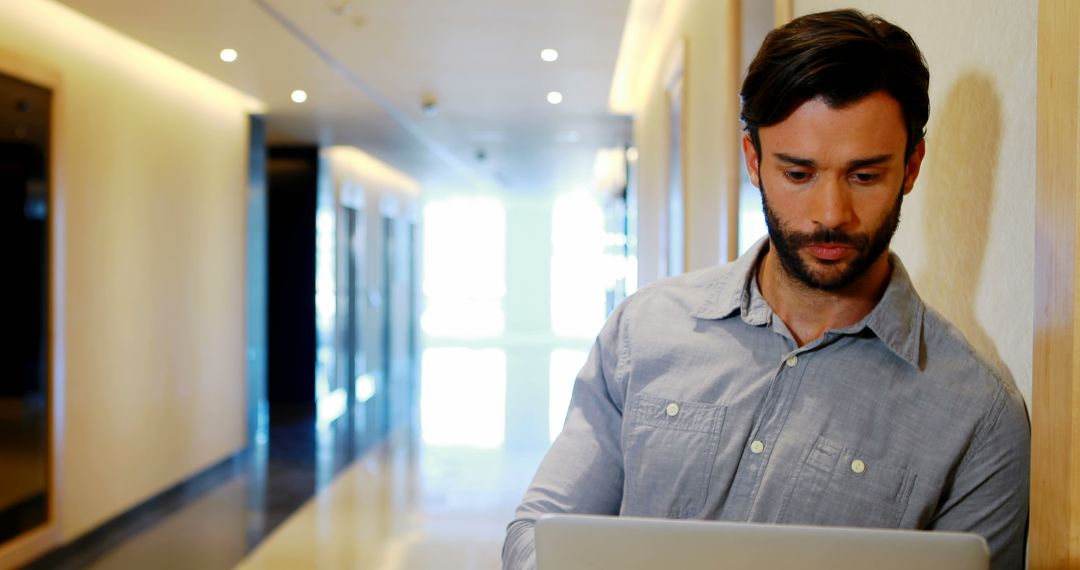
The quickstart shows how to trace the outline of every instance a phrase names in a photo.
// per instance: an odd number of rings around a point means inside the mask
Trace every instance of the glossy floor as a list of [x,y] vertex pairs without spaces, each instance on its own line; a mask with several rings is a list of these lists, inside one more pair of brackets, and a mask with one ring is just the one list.
[[345,568],[383,570],[454,569],[487,570],[500,568],[500,550],[506,526],[543,452],[516,452],[503,448],[487,450],[431,447],[398,437],[363,457],[342,473],[330,486],[303,507],[238,566],[242,569]]
[[30,565],[30,569],[126,570],[135,568],[176,569],[283,569],[306,568],[395,570],[400,569],[498,569],[504,530],[544,451],[541,445],[508,444],[487,448],[427,444],[421,434],[401,431],[380,442],[358,441],[345,416],[330,426],[319,426],[314,416],[300,416],[272,424],[268,442],[214,468],[194,482],[158,498]]

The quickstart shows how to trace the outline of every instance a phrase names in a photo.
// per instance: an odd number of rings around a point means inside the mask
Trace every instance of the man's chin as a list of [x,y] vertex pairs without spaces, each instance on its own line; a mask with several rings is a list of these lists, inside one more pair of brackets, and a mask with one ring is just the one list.
[[814,259],[807,260],[804,256],[802,265],[803,271],[793,276],[804,284],[814,289],[829,291],[840,289],[849,284],[852,280],[850,275],[852,262],[847,260],[829,261]]

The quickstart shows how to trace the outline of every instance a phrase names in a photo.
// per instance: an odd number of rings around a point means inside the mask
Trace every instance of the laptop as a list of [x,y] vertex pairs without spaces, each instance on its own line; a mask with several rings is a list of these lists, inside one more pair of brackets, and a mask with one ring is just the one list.
[[778,570],[987,570],[989,566],[989,549],[983,537],[964,533],[834,527],[821,527],[581,515],[543,515],[534,526],[538,570],[706,570],[729,569]]

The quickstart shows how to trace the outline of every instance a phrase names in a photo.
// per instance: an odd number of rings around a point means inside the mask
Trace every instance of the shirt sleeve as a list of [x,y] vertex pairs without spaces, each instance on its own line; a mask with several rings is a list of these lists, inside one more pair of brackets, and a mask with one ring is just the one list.
[[622,500],[623,482],[623,459],[620,440],[625,384],[623,377],[629,342],[625,329],[627,322],[623,314],[627,303],[623,303],[606,323],[575,383],[569,411],[563,429],[544,458],[508,529],[503,549],[503,570],[531,570],[535,568],[534,523],[542,513],[618,514]]
[[1003,386],[981,430],[975,435],[971,448],[961,462],[951,483],[945,490],[937,515],[930,525],[930,529],[977,533],[985,537],[991,550],[991,570],[1020,570],[1024,568],[1029,495],[1030,447],[1030,425],[1023,399],[1015,389]]

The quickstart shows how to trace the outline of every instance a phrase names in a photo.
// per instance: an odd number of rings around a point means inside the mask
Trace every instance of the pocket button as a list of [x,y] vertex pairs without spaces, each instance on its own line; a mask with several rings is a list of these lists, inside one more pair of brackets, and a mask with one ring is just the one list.
[[862,474],[866,468],[865,464],[862,460],[856,459],[851,462],[851,469],[854,473],[858,474]]
[[669,403],[666,407],[666,413],[669,417],[673,417],[677,416],[680,410],[678,404],[674,403]]

